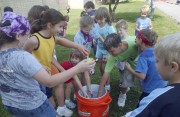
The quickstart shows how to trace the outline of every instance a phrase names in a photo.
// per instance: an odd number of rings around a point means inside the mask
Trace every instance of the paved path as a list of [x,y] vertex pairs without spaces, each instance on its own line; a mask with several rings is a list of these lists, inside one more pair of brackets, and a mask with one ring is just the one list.
[[180,23],[180,5],[172,4],[160,1],[158,2],[156,2],[156,8],[157,8],[166,14],[174,19],[179,23]]

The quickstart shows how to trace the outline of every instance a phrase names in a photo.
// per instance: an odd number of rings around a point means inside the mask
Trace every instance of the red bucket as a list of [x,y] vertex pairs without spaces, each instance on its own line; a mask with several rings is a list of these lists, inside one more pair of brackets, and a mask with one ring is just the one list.
[[[102,96],[97,98],[98,91],[99,87],[100,86],[96,84],[92,84],[91,87],[93,93],[93,97],[91,98],[87,98],[83,97],[81,91],[79,91],[76,93],[78,108],[78,113],[79,117],[108,117],[109,113],[109,105],[112,100],[111,97],[110,97],[108,92],[104,89],[103,90],[103,94]],[[85,86],[82,88],[86,91],[87,91],[87,87]]]

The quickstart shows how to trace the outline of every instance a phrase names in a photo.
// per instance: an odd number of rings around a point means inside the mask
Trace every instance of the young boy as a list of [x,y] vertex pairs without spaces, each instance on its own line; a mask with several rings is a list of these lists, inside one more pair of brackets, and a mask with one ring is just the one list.
[[[136,43],[138,47],[141,52],[138,58],[137,64],[135,70],[131,68],[131,67],[127,62],[126,67],[126,69],[137,78],[141,80],[142,89],[143,91],[139,99],[139,102],[144,98],[145,97],[149,95],[154,89],[161,88],[165,87],[167,84],[167,82],[162,79],[160,75],[157,71],[155,64],[156,62],[154,54],[154,49],[153,47],[156,42],[156,41],[158,37],[157,33],[155,31],[147,29],[143,29],[145,30],[140,31],[136,38]],[[139,103],[138,103],[137,108],[139,105]]]
[[[98,92],[98,96],[101,96],[102,94],[102,90],[108,79],[112,70],[116,63],[116,62],[120,61],[124,62],[126,61],[130,62],[131,65],[135,66],[135,61],[134,61],[138,54],[138,50],[136,45],[135,42],[135,37],[133,38],[126,38],[126,39],[122,41],[121,37],[117,34],[113,33],[109,35],[108,35],[105,41],[104,42],[104,46],[106,50],[107,50],[110,55],[108,59],[107,63],[105,67],[105,71],[101,79],[100,84],[99,90]],[[123,102],[125,105],[126,96],[123,96],[124,102]],[[125,92],[124,95],[127,91],[127,88],[123,91]],[[119,104],[119,99],[118,102]]]
[[151,19],[147,17],[147,16],[149,12],[149,5],[143,5],[140,11],[140,13],[141,17],[137,18],[135,28],[135,36],[137,36],[139,31],[141,31],[143,29],[152,29],[152,24]]
[[156,65],[158,71],[164,80],[168,81],[169,85],[168,86],[164,88],[160,88],[153,91],[146,97],[141,100],[139,108],[137,108],[131,112],[130,112],[125,116],[128,117],[176,117],[180,117],[180,113],[179,109],[180,107],[180,103],[179,99],[180,95],[179,91],[180,91],[180,42],[180,33],[176,33],[176,34],[169,35],[164,37],[157,42],[154,48],[155,49]]
[[84,6],[84,10],[86,11],[89,16],[94,17],[95,12],[96,12],[94,3],[91,1],[89,1],[85,3]]

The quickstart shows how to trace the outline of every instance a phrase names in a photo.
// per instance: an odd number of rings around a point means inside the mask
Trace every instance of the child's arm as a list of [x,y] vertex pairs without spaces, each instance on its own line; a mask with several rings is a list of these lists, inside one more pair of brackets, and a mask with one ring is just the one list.
[[33,37],[29,37],[31,38],[27,40],[23,47],[23,49],[29,52],[30,54],[34,49],[38,48],[38,43],[39,43],[37,38],[35,36],[31,36]]
[[150,24],[149,29],[152,30],[152,21],[150,19]]
[[91,81],[89,75],[89,71],[85,71],[84,74],[84,75],[86,82],[88,90],[88,95],[90,98],[92,93],[91,86]]
[[138,22],[136,20],[135,31],[136,29],[139,33],[140,29],[138,27]]
[[49,74],[48,73],[44,68],[41,68],[33,77],[34,79],[43,84],[49,87],[53,87],[61,83],[63,83],[70,79],[71,78],[75,75],[81,72],[84,72],[89,70],[90,69],[94,68],[95,64],[95,61],[88,63],[90,62],[86,62],[86,60],[84,60],[82,61],[75,66],[63,72],[56,74],[52,76]]
[[52,63],[58,70],[62,72],[63,71],[65,71],[65,69],[59,64],[57,60],[53,57],[52,59]]
[[126,62],[126,65],[125,66],[128,71],[136,77],[142,80],[144,80],[146,76],[146,74],[139,73],[135,71],[131,68],[130,64]]
[[82,92],[84,97],[88,97],[87,93],[85,92],[81,83],[78,77],[77,76],[76,74],[73,78],[78,87]]
[[99,40],[103,43],[104,43],[104,39],[100,34]]
[[63,38],[60,39],[59,37],[55,37],[56,39],[56,44],[62,45],[68,48],[72,48],[77,49],[81,52],[83,53],[86,49],[81,45],[71,41],[67,39]]

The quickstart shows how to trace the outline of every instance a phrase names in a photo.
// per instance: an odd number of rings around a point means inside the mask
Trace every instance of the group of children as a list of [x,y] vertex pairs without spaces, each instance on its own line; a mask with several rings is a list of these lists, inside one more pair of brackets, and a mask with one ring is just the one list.
[[[125,107],[126,93],[128,92],[129,88],[134,86],[134,78],[138,78],[142,89],[142,93],[137,104],[137,108],[133,111],[126,114],[127,117],[142,116],[150,117],[155,116],[162,116],[168,114],[172,114],[173,110],[177,110],[178,104],[173,100],[169,100],[168,102],[164,102],[167,98],[171,96],[177,101],[179,95],[172,95],[178,91],[178,78],[179,74],[178,47],[180,35],[178,34],[168,36],[157,43],[158,36],[156,32],[152,30],[152,26],[151,19],[147,17],[149,10],[149,5],[144,5],[141,9],[141,17],[137,19],[135,29],[135,36],[129,36],[128,31],[128,25],[127,21],[123,20],[118,21],[115,26],[117,31],[113,28],[109,12],[107,8],[101,7],[96,10],[93,2],[89,1],[84,5],[85,12],[82,13],[79,24],[79,29],[74,38],[74,43],[64,38],[66,34],[67,23],[64,16],[57,10],[48,8],[47,6],[34,5],[28,13],[28,19],[11,11],[4,12],[0,27],[0,81],[1,93],[2,101],[7,111],[13,115],[19,117],[41,117],[72,116],[73,112],[69,109],[74,109],[77,105],[69,99],[74,85],[76,91],[81,90],[84,96],[91,99],[92,90],[91,89],[90,70],[94,68],[95,64],[95,61],[87,62],[86,58],[88,58],[93,47],[95,56],[98,60],[99,67],[102,77],[100,81],[100,86],[98,90],[98,97],[102,95],[103,87],[110,92],[110,80],[109,78],[111,70],[116,66],[121,74],[120,87],[120,92],[117,104],[120,107]],[[55,55],[55,44],[67,47],[68,48],[74,48],[70,54],[69,60],[59,63]],[[56,104],[53,97],[52,90],[53,86],[58,104],[57,110],[55,111]],[[88,92],[84,92],[83,85],[87,85]],[[79,79],[77,74],[81,73],[81,82]],[[64,95],[64,85],[66,85],[65,96]],[[164,88],[168,84],[165,80],[169,81],[169,86]],[[173,37],[173,41],[169,40]],[[164,97],[160,95],[164,93]],[[157,110],[158,106],[161,110]],[[171,111],[168,113],[168,108]]]

